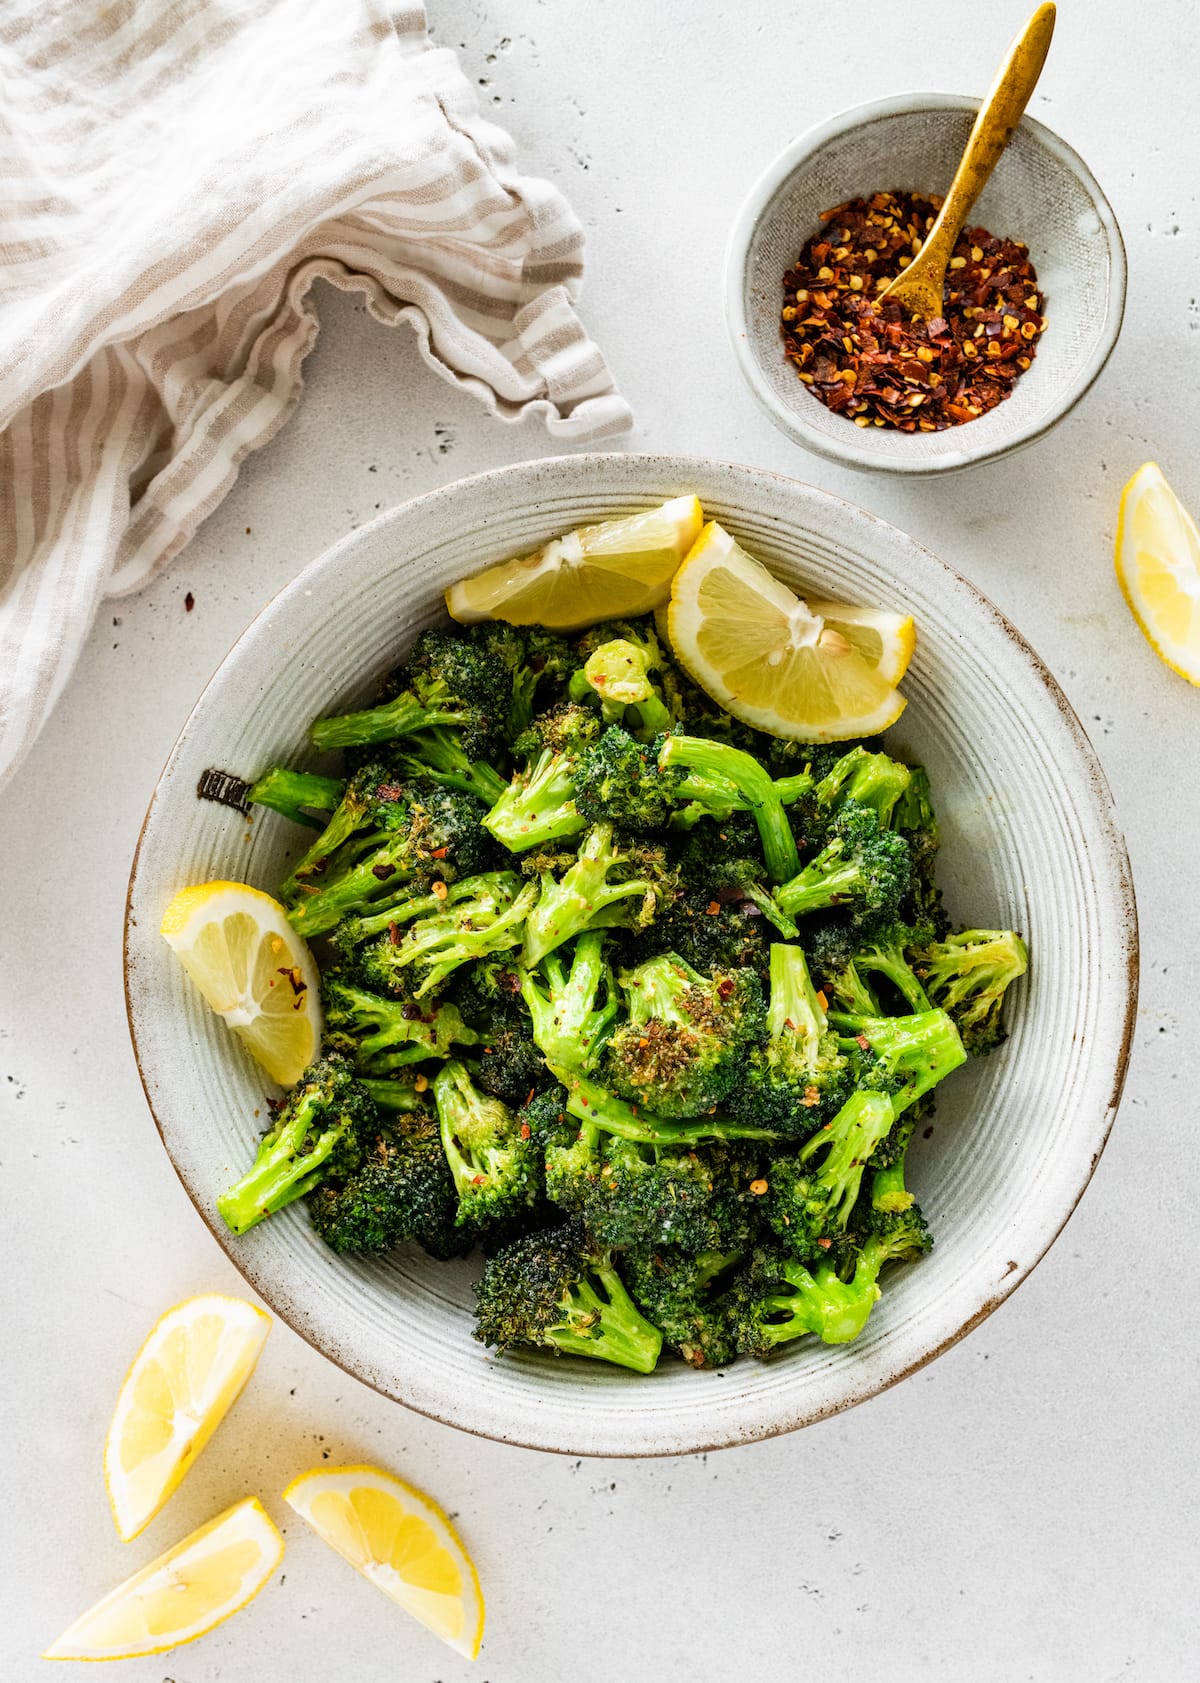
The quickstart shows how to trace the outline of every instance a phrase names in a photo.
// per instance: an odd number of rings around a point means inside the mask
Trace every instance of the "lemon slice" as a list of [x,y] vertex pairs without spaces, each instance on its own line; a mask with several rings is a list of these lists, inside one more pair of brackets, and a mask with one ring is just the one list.
[[338,1553],[360,1573],[456,1651],[472,1660],[478,1656],[483,1634],[484,1604],[476,1569],[442,1509],[416,1489],[377,1467],[364,1465],[331,1469],[317,1468],[295,1479],[283,1493],[284,1500]]
[[269,895],[239,882],[215,881],[181,890],[169,904],[159,929],[210,1006],[240,1038],[268,1076],[283,1086],[293,1085],[318,1053],[321,1030],[318,971],[305,943],[290,926],[282,906]]
[[[677,658],[701,687],[736,717],[769,734],[810,742],[841,740],[878,733],[894,723],[906,705],[887,672],[904,670],[911,651],[911,620],[852,607],[834,606],[829,621],[796,596],[714,522],[708,523],[674,579],[669,612],[670,641]],[[867,655],[878,647],[881,661],[875,665]]]
[[1115,558],[1118,581],[1136,621],[1158,656],[1183,678],[1200,686],[1200,532],[1155,463],[1148,461],[1129,481],[1123,490],[1118,517]]
[[284,1555],[284,1540],[257,1498],[248,1498],[221,1514],[129,1578],[80,1617],[41,1657],[60,1660],[113,1660],[161,1653],[203,1636],[241,1609],[262,1589]]
[[668,600],[672,577],[701,530],[703,515],[695,495],[679,497],[649,511],[581,528],[556,539],[529,555],[501,562],[445,591],[450,616],[463,623],[495,618],[519,625],[539,624],[558,631],[580,630],[606,619],[644,614]]
[[269,1316],[245,1300],[217,1294],[193,1296],[169,1310],[158,1320],[136,1357],[122,1386],[105,1445],[105,1479],[118,1533],[124,1542],[138,1536],[174,1491],[250,1378],[270,1328]]
[[884,610],[808,598],[806,604],[811,614],[822,619],[826,628],[841,635],[887,684],[895,686],[907,671],[916,647],[915,627],[911,616]]

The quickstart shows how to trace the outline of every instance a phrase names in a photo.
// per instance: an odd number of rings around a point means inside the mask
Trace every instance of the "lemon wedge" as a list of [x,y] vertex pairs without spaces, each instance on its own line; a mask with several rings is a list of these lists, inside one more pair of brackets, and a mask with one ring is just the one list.
[[130,1541],[141,1533],[175,1490],[250,1378],[270,1328],[269,1316],[247,1301],[218,1294],[205,1294],[178,1303],[158,1320],[138,1353],[121,1388],[104,1449],[105,1480],[117,1530],[123,1541]]
[[844,740],[878,733],[894,723],[906,706],[894,683],[907,667],[915,642],[911,618],[840,604],[822,603],[820,612],[800,599],[713,521],[707,524],[674,578],[667,617],[673,652],[695,681],[734,716],[771,735],[810,742]]
[[1149,461],[1130,479],[1123,491],[1118,515],[1115,562],[1118,581],[1138,625],[1157,654],[1173,670],[1193,684],[1200,685],[1200,532],[1156,464]]
[[472,1660],[479,1654],[484,1624],[484,1603],[475,1566],[442,1509],[421,1492],[377,1467],[364,1465],[331,1469],[317,1468],[295,1479],[282,1494],[285,1501],[349,1564],[457,1652]]
[[269,895],[239,882],[217,881],[182,889],[169,904],[159,929],[208,1004],[240,1039],[267,1074],[282,1086],[293,1085],[317,1055],[321,1032],[318,971],[305,943],[293,930],[281,905]]
[[668,600],[672,577],[701,530],[703,515],[696,496],[675,498],[652,510],[577,529],[526,556],[504,561],[450,587],[444,596],[451,616],[464,624],[495,618],[517,625],[537,624],[559,631],[580,630],[606,619],[642,615]]
[[248,1498],[221,1514],[129,1578],[80,1617],[43,1655],[44,1659],[93,1661],[134,1658],[163,1652],[203,1636],[244,1607],[262,1589],[284,1555],[284,1540],[257,1498]]

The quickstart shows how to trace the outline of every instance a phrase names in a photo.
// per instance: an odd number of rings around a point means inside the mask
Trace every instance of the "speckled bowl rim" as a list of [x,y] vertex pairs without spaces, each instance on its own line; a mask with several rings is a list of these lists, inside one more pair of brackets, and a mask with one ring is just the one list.
[[[574,1456],[635,1459],[713,1452],[781,1436],[841,1413],[884,1392],[931,1363],[986,1320],[1032,1272],[1061,1234],[1088,1186],[1111,1133],[1126,1080],[1137,1011],[1140,951],[1136,900],[1127,847],[1117,824],[1108,782],[1083,725],[1052,673],[1021,633],[972,582],[922,544],[856,504],[781,472],[707,458],[647,453],[581,453],[573,456],[537,459],[468,476],[392,506],[308,563],[292,582],[270,598],[237,639],[199,694],[157,778],[137,839],[127,888],[122,954],[126,1013],[133,1052],[147,1105],[166,1154],[197,1213],[233,1267],[279,1319],[335,1366],[387,1398],[448,1427],[516,1447]],[[191,722],[211,690],[222,681],[226,666],[249,635],[288,598],[334,578],[343,555],[402,510],[453,502],[461,487],[499,481],[517,472],[569,463],[578,471],[597,471],[632,458],[666,478],[690,467],[746,473],[757,479],[796,487],[849,511],[853,517],[896,534],[966,590],[1016,646],[1060,714],[1086,768],[1104,844],[1114,863],[1116,883],[1115,923],[1125,985],[1121,1035],[1115,1051],[1109,1096],[1082,1179],[1059,1220],[1030,1261],[1010,1264],[1010,1272],[952,1333],[889,1373],[856,1388],[851,1385],[837,1403],[800,1408],[795,1414],[708,1441],[642,1444],[637,1447],[595,1450],[523,1436],[518,1421],[510,1433],[487,1429],[390,1391],[355,1363],[349,1352],[335,1353],[309,1334],[258,1276],[189,1184],[171,1151],[142,1059],[132,981],[131,936],[139,866],[146,833],[169,769],[184,744]]]
[[[803,419],[803,413],[779,401],[765,379],[751,344],[747,307],[747,260],[753,238],[773,197],[808,156],[844,134],[878,119],[922,110],[977,111],[981,102],[975,97],[930,91],[894,94],[844,110],[800,135],[766,167],[739,208],[727,243],[724,276],[726,321],[738,366],[756,400],[773,422],[797,443],[828,459],[857,470],[905,476],[953,473],[1015,453],[1042,438],[1086,395],[1102,372],[1120,335],[1127,293],[1127,257],[1123,238],[1112,206],[1086,163],[1066,141],[1041,122],[1026,114],[1021,124],[1081,182],[1092,197],[1109,245],[1110,272],[1104,325],[1092,356],[1038,424],[997,444],[972,448],[968,439],[954,459],[917,464],[889,461],[863,447],[853,435],[840,445]],[[956,430],[969,434],[969,424]]]

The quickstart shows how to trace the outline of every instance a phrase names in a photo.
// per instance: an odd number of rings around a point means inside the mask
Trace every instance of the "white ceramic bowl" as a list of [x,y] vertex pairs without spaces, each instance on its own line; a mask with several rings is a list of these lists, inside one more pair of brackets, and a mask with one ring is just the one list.
[[1061,138],[1032,118],[1024,118],[970,216],[970,223],[1027,243],[1046,299],[1047,324],[1031,368],[1018,379],[1009,397],[980,419],[932,434],[905,434],[889,428],[861,428],[825,407],[801,382],[783,352],[781,333],[782,276],[820,225],[821,213],[851,198],[891,189],[943,194],[950,184],[980,103],[964,96],[922,93],[893,96],[843,112],[795,140],[767,169],[746,198],[730,236],[726,264],[726,314],[738,363],[752,391],[775,424],[803,446],[852,468],[909,474],[947,472],[1007,454],[1042,436],[1075,405],[1099,375],[1118,337],[1124,308],[1127,262],[1113,210],[1086,165]]
[[[153,795],[131,876],[126,943],[128,1009],[145,1091],[169,1154],[204,1220],[256,1292],[326,1355],[383,1392],[440,1420],[500,1439],[575,1454],[672,1454],[743,1442],[797,1427],[864,1399],[928,1361],[986,1316],[1034,1266],[1070,1213],[1097,1162],[1120,1094],[1134,1002],[1137,930],[1127,862],[1102,774],[1074,714],[1035,654],[974,587],[906,536],[855,507],[791,479],[732,465],[651,455],[587,455],[529,463],[460,481],[383,515],[320,558],[266,608],[234,648],[198,701]],[[471,1264],[442,1265],[408,1251],[371,1263],[337,1258],[314,1237],[302,1206],[281,1213],[237,1241],[222,1229],[214,1198],[250,1161],[265,1084],[232,1037],[207,1011],[156,930],[168,898],[185,884],[232,875],[271,890],[302,838],[275,814],[243,815],[196,797],[200,774],[213,767],[250,777],[275,762],[304,764],[309,719],[366,697],[419,629],[441,618],[443,586],[493,560],[525,550],[586,520],[636,509],[693,489],[712,514],[787,579],[824,597],[907,606],[916,617],[920,641],[905,686],[910,706],[889,740],[928,764],[943,826],[945,899],[954,917],[1027,932],[1033,967],[1010,1001],[1011,1040],[946,1083],[932,1139],[916,1142],[913,1179],[938,1241],[930,1258],[896,1273],[861,1339],[838,1349],[804,1341],[768,1365],[744,1359],[722,1373],[699,1373],[668,1359],[651,1378],[545,1353],[493,1358],[471,1337]]]

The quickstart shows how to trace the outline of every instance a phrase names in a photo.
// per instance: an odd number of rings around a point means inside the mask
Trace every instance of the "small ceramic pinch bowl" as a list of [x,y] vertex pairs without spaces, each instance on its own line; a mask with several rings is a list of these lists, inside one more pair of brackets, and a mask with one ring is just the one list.
[[1078,402],[1102,371],[1120,332],[1126,289],[1125,250],[1112,208],[1087,166],[1061,138],[1032,118],[1024,118],[969,217],[969,223],[1027,244],[1046,302],[1046,323],[1033,364],[994,411],[942,432],[907,434],[885,427],[861,428],[825,407],[802,383],[784,353],[780,322],[784,274],[821,223],[821,213],[850,199],[889,189],[943,195],[950,184],[978,110],[979,100],[957,95],[926,93],[894,96],[845,111],[798,138],[767,168],[742,205],[730,237],[726,263],[726,315],[739,365],[754,395],[779,428],[810,450],[853,468],[903,474],[944,473],[1003,456],[1040,438]]
[[[310,566],[260,614],[223,663],[188,718],[151,802],[131,877],[126,936],[126,989],[138,1066],[164,1145],[197,1209],[236,1266],[272,1309],[334,1361],[389,1396],[452,1425],[511,1442],[578,1455],[671,1454],[745,1442],[812,1422],[864,1399],[930,1360],[988,1314],[1028,1274],[1068,1217],[1093,1170],[1119,1099],[1136,992],[1136,929],[1127,861],[1102,773],[1070,706],[1026,642],[969,583],[907,536],[850,504],[789,478],[717,462],[665,456],[598,454],[531,462],[460,481],[381,515]],[[650,1377],[549,1353],[490,1354],[472,1335],[472,1285],[478,1262],[442,1264],[407,1246],[379,1259],[339,1258],[321,1243],[300,1203],[235,1239],[222,1224],[215,1199],[250,1163],[270,1088],[235,1039],[207,1008],[157,931],[167,902],[184,885],[230,876],[272,891],[309,837],[272,811],[244,813],[196,796],[210,768],[252,778],[273,764],[310,765],[309,721],[365,701],[422,628],[444,621],[442,590],[453,581],[587,522],[649,507],[686,492],[793,586],[819,597],[907,608],[919,627],[916,654],[903,684],[909,707],[886,741],[929,767],[942,831],[941,878],[950,915],[986,927],[1017,927],[1029,937],[1032,966],[1008,1000],[1009,1041],[956,1073],[940,1090],[933,1135],[914,1141],[910,1180],[937,1239],[931,1255],[893,1275],[861,1338],[846,1347],[801,1340],[767,1364],[746,1358],[719,1372],[698,1372],[667,1356]]]

